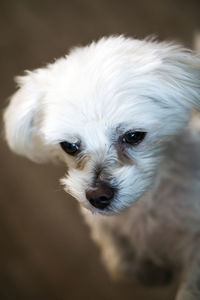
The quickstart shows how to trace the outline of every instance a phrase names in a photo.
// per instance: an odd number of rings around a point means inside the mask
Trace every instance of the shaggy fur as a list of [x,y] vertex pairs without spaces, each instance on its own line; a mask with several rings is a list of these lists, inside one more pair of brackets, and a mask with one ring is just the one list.
[[[109,270],[116,276],[126,276],[146,283],[154,274],[158,281],[167,283],[172,270],[181,272],[180,283],[176,300],[200,300],[200,143],[200,129],[198,113],[193,110],[193,119],[189,122],[191,109],[200,110],[200,61],[194,53],[176,44],[149,40],[137,40],[120,36],[111,36],[92,43],[88,46],[73,49],[68,56],[57,60],[53,63],[17,78],[19,89],[13,96],[4,115],[6,139],[11,149],[16,152],[38,162],[59,158],[65,162],[68,169],[67,174],[62,180],[65,190],[72,195],[80,202],[84,216],[91,227],[93,237],[101,247],[104,259]],[[98,188],[102,183],[107,184],[114,192],[109,203],[104,209],[92,206],[85,191],[91,190],[108,193],[105,187]],[[136,146],[123,141],[127,132],[146,132],[145,137]],[[80,151],[75,155],[66,154],[60,146],[61,141],[79,145]]]

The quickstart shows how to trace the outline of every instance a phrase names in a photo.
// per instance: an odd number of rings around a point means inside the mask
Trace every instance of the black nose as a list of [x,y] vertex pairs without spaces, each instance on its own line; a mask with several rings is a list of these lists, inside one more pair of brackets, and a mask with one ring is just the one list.
[[91,204],[95,207],[99,209],[103,209],[107,207],[110,203],[114,195],[114,189],[106,185],[102,185],[104,186],[100,186],[94,189],[88,189],[86,192],[86,197]]

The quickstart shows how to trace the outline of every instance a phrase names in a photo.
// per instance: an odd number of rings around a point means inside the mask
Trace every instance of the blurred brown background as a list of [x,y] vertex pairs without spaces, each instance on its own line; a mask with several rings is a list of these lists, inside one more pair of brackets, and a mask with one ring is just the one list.
[[[99,251],[90,239],[89,232],[80,215],[77,203],[60,189],[58,180],[65,172],[64,167],[59,167],[33,164],[25,159],[12,154],[1,138],[0,149],[0,300],[77,300],[81,299],[112,300],[130,299],[141,300],[168,300],[173,299],[173,288],[163,289],[149,289],[141,287],[136,287],[129,284],[112,282],[109,278],[101,263]],[[7,97],[15,91],[13,76],[21,74],[23,70],[36,68],[65,54],[73,46],[79,44],[85,44],[103,35],[122,33],[139,38],[154,33],[158,35],[159,39],[177,39],[187,46],[192,46],[193,34],[200,26],[200,0],[67,0],[12,0],[0,0],[0,100],[1,109],[5,106]]]

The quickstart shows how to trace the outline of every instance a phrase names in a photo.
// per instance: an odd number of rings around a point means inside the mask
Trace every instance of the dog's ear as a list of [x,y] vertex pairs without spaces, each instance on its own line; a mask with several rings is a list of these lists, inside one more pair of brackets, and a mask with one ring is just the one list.
[[42,142],[42,138],[40,135],[39,125],[41,116],[41,101],[44,93],[42,89],[42,86],[37,79],[37,74],[33,72],[27,72],[26,76],[18,77],[16,78],[19,88],[17,92],[11,97],[10,102],[4,113],[4,126],[5,136],[8,144],[13,151],[17,153],[25,156],[35,161],[42,161],[46,160],[45,147]]
[[178,45],[171,44],[168,48],[166,44],[166,48],[165,53],[163,61],[163,68],[161,71],[162,75],[161,76],[165,82],[163,86],[165,90],[168,94],[168,98],[172,105],[177,104],[181,107],[185,108],[189,110],[193,108],[200,111],[200,57],[196,53],[189,50],[185,49]]

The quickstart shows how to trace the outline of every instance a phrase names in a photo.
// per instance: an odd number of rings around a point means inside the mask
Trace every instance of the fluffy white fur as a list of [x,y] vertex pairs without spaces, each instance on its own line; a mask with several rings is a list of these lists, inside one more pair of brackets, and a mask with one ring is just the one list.
[[[147,239],[144,233],[148,227],[153,231],[152,221],[141,231],[143,213],[156,211],[166,211],[166,222],[171,222],[173,231],[171,227],[165,243],[168,251],[160,250],[158,246],[155,251],[168,253],[167,261],[173,264],[170,256],[179,257],[167,245],[173,246],[170,237],[178,236],[173,233],[182,228],[187,231],[187,242],[193,237],[194,231],[200,233],[200,220],[193,224],[200,216],[200,192],[198,188],[200,167],[194,166],[191,171],[190,184],[187,191],[197,193],[191,198],[180,192],[175,198],[172,193],[170,200],[159,189],[171,174],[173,178],[167,186],[173,187],[178,178],[185,183],[181,177],[173,176],[170,166],[178,165],[179,153],[185,163],[185,153],[181,154],[182,147],[191,152],[186,141],[190,140],[190,146],[198,145],[199,129],[186,129],[186,133],[182,133],[188,122],[191,108],[200,110],[200,61],[196,55],[180,46],[172,43],[149,40],[136,40],[119,36],[111,36],[92,43],[88,46],[73,49],[68,56],[57,60],[53,63],[17,78],[19,89],[13,96],[4,116],[6,140],[12,150],[38,162],[59,158],[66,162],[69,171],[62,181],[66,190],[81,202],[82,206],[100,214],[111,215],[130,207],[128,211],[117,216],[102,217],[98,214],[90,215],[86,213],[86,218],[93,228],[95,239],[102,245],[105,258],[111,269],[121,268],[120,263],[127,270],[133,268],[133,264],[119,255],[128,247],[118,244],[119,236],[129,237],[129,247],[141,257],[138,253],[145,253],[153,261],[160,265],[159,253],[153,253],[155,241],[146,244]],[[109,207],[102,211],[91,206],[85,196],[85,191],[92,185],[96,165],[101,165],[102,179],[109,173],[109,184],[118,188],[117,192]],[[177,296],[178,300],[200,299],[200,287],[194,274],[200,274],[200,265],[198,271],[184,262],[190,256],[194,249],[193,245],[188,246],[192,251],[183,249],[181,238],[176,248],[183,252],[182,259],[184,281]],[[127,147],[122,154],[119,146],[120,136],[129,130],[147,132],[145,139],[136,147]],[[72,157],[64,152],[59,144],[62,140],[72,143],[82,143],[81,158]],[[187,210],[181,203],[189,203],[191,210],[191,216],[187,218],[190,225],[185,229],[183,217]],[[164,219],[162,214],[155,218],[156,225]],[[181,208],[177,217],[174,212],[180,204]],[[81,159],[83,160],[81,169],[78,164]],[[177,152],[178,156],[174,158],[171,154]],[[128,155],[128,160],[119,158]],[[175,140],[180,141],[174,148]],[[160,202],[153,199],[164,198]],[[194,158],[196,154],[191,154],[190,159]],[[136,219],[141,226],[135,225]],[[184,169],[187,175],[187,165]],[[134,206],[130,205],[137,200]],[[138,238],[141,234],[144,239]]]

